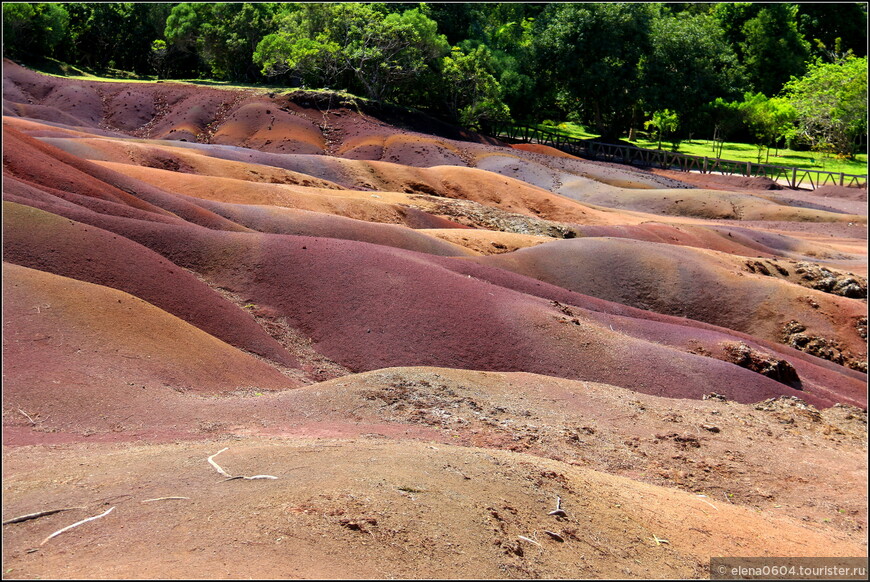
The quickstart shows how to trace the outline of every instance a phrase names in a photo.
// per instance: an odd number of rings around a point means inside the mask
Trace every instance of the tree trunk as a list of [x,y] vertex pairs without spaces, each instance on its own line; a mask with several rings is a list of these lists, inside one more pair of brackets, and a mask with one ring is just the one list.
[[596,101],[594,104],[594,117],[595,121],[596,129],[600,136],[603,136],[605,132],[602,120],[600,104]]

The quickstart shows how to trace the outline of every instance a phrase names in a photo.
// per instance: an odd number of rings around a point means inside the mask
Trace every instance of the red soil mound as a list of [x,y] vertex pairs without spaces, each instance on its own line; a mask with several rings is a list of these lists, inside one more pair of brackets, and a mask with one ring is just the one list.
[[[752,401],[772,394],[793,393],[786,386],[729,364],[647,343],[650,338],[687,349],[687,333],[711,354],[729,336],[720,331],[707,334],[634,320],[623,321],[582,311],[586,324],[543,301],[476,281],[503,278],[504,271],[476,268],[473,279],[432,264],[438,258],[348,241],[210,231],[200,227],[170,225],[60,208],[59,213],[128,237],[164,255],[179,266],[204,274],[211,284],[231,290],[257,305],[270,317],[287,317],[288,323],[314,339],[317,351],[356,371],[406,363],[500,370],[525,370],[559,376],[618,383],[640,391],[696,398],[707,391],[709,374],[731,378],[728,394],[739,401]],[[795,363],[806,390],[801,395],[820,405],[842,398],[851,403],[862,396],[863,386],[840,373]],[[613,313],[635,314],[631,309],[593,300],[593,309]],[[508,279],[507,285],[534,294],[544,294],[526,279]],[[606,331],[612,321],[641,340]],[[566,302],[586,306],[589,298],[569,294]],[[624,366],[631,353],[632,368]],[[633,363],[647,362],[642,370]]]
[[[546,302],[489,285],[433,266],[436,258],[349,241],[194,231],[168,226],[134,234],[135,239],[170,257],[179,265],[205,273],[212,284],[228,288],[283,316],[314,341],[318,351],[354,370],[369,370],[402,362],[495,370],[525,370],[565,377],[613,381],[644,392],[698,397],[706,388],[711,369],[721,369],[714,373],[729,378],[729,389],[737,400],[755,400],[768,391],[793,394],[788,387],[733,366],[614,334],[590,320],[571,324]],[[860,392],[847,375],[827,384],[847,393]],[[630,352],[634,363],[649,362],[635,370],[621,364]],[[809,390],[817,383],[808,375],[806,385]],[[648,337],[659,333],[649,328]]]
[[19,265],[121,290],[140,298],[230,344],[291,367],[297,366],[298,362],[258,325],[251,316],[221,297],[198,279],[157,254],[129,240],[106,231],[62,218],[27,206],[3,202],[4,260]]
[[745,260],[730,255],[665,244],[610,238],[582,238],[557,242],[496,256],[473,259],[479,262],[520,273],[576,292],[662,313],[686,317],[742,332],[771,341],[785,341],[784,330],[790,321],[797,321],[806,326],[808,335],[828,338],[856,360],[866,359],[866,346],[856,327],[857,320],[866,314],[866,304],[856,299],[850,299],[799,286],[782,279],[749,272]]
[[380,223],[403,224],[412,228],[448,228],[456,224],[421,211],[394,204],[378,201],[379,196],[365,193],[364,198],[354,193],[348,195],[342,191],[277,184],[260,183],[243,180],[180,173],[166,170],[106,162],[100,162],[107,170],[128,176],[131,181],[161,186],[186,197],[224,203],[276,206],[329,214]]
[[137,208],[161,214],[166,212],[124,191],[109,185],[76,167],[89,164],[23,134],[12,128],[4,127],[4,140],[3,171],[25,181],[104,200],[121,203]]
[[76,398],[101,400],[107,410],[126,407],[123,395],[126,391],[166,386],[202,392],[219,392],[254,386],[267,390],[287,389],[299,385],[268,365],[143,301],[120,291],[15,265],[3,264],[4,369],[4,398],[29,406],[57,397],[74,385]]
[[[278,207],[219,203],[221,202],[199,201],[201,206],[244,226],[263,233],[296,235],[360,241],[440,256],[469,256],[473,254],[457,244],[452,244],[404,226],[389,224],[375,223],[316,212]],[[452,229],[445,230],[466,232],[467,229]]]
[[648,223],[637,225],[595,226],[582,226],[578,228],[583,237],[613,237],[699,248],[719,251],[737,255],[750,256],[774,256],[782,254],[774,249],[758,243],[747,236],[740,233],[735,234],[726,228],[721,232],[707,226],[693,225],[675,225]]
[[208,227],[232,230],[247,230],[242,227],[176,196],[76,157],[54,147],[7,128],[4,132],[4,174],[9,174],[23,181],[63,191],[123,204],[160,215],[170,216],[174,215],[185,220]]
[[231,161],[203,155],[201,151],[187,148],[166,146],[164,142],[144,142],[132,143],[125,140],[103,139],[74,139],[44,138],[40,141],[54,146],[78,157],[92,160],[127,164],[174,171],[268,183],[287,184],[330,189],[342,189],[343,187],[333,182],[312,177],[311,175],[266,165],[257,165],[250,162]]

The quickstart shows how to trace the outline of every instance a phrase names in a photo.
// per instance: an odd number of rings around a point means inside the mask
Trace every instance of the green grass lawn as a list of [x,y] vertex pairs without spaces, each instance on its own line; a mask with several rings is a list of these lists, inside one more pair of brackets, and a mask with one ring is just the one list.
[[[859,175],[866,175],[868,171],[866,154],[858,154],[855,161],[839,159],[832,155],[808,151],[799,151],[771,148],[768,153],[765,148],[762,152],[761,163],[779,166],[783,166]],[[722,149],[721,159],[758,163],[758,148],[752,144],[725,142]],[[678,152],[689,155],[714,158],[713,140],[687,140],[680,143]],[[658,143],[654,140],[638,139],[632,142],[639,147],[654,149],[658,147]],[[662,142],[662,149],[671,149],[671,144],[667,142]]]
[[[838,159],[834,156],[813,152],[771,148],[768,158],[766,150],[762,152],[761,162],[773,165],[859,175],[868,175],[868,158],[866,154],[858,154],[855,161]],[[599,137],[597,134],[588,132],[583,126],[570,122],[556,123],[549,120],[530,126],[571,138],[593,140]],[[758,148],[753,144],[725,142],[721,155],[721,159],[758,163]],[[679,144],[678,153],[703,157],[715,158],[712,140],[696,140],[685,140]],[[658,142],[650,139],[638,138],[630,143],[643,148],[654,149],[658,148]],[[662,149],[671,150],[671,143],[663,140]]]

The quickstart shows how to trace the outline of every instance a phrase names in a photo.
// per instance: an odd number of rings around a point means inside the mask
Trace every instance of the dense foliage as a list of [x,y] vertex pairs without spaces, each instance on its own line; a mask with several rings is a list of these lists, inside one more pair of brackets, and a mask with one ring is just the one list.
[[30,63],[48,56],[102,73],[117,69],[164,78],[211,78],[220,81],[339,88],[364,97],[424,109],[472,129],[501,121],[532,122],[551,117],[583,124],[606,138],[616,139],[646,127],[676,143],[685,136],[745,138],[767,148],[786,140],[850,156],[866,139],[866,76],[867,4],[853,3],[167,3],[3,3],[4,56]]

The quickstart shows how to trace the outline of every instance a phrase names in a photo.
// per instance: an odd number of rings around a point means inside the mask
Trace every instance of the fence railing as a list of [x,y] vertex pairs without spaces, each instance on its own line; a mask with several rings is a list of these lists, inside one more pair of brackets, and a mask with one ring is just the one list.
[[665,151],[648,149],[629,145],[613,144],[568,137],[526,125],[494,126],[491,131],[494,137],[527,143],[538,143],[550,146],[570,154],[588,159],[626,164],[642,167],[655,167],[685,171],[697,171],[701,173],[715,173],[748,177],[765,177],[777,181],[785,181],[790,188],[808,187],[812,189],[827,185],[867,187],[867,176],[783,166],[696,156]]

